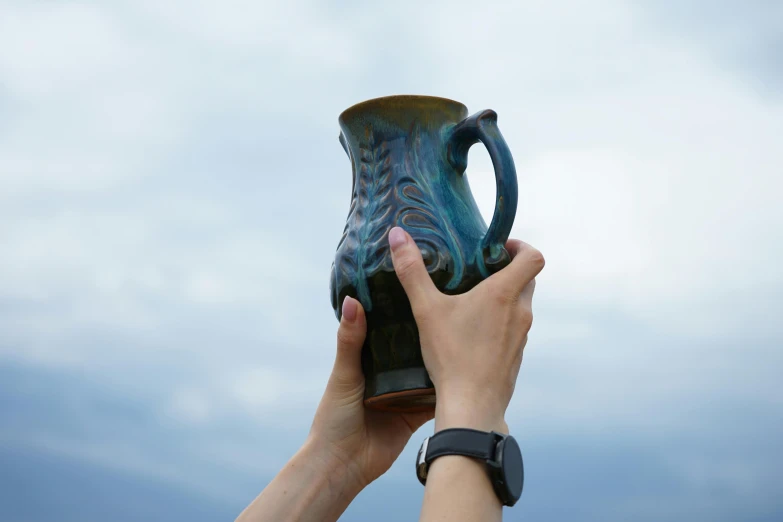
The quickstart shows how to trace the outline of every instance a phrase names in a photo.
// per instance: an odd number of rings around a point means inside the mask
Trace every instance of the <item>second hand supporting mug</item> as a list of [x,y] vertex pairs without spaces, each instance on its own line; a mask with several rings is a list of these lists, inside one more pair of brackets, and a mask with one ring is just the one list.
[[[468,109],[459,102],[438,97],[405,95],[372,99],[350,107],[339,116],[340,142],[351,160],[353,175],[351,204],[344,231],[338,245],[330,279],[331,303],[339,320],[343,298],[349,295],[359,300],[366,311],[367,335],[362,352],[362,365],[366,381],[365,404],[372,409],[409,412],[433,409],[436,400],[434,387],[424,366],[417,327],[406,295],[394,271],[388,243],[388,231],[398,225],[409,233],[421,251],[427,269],[438,289],[447,294],[463,293],[508,264],[510,257],[504,246],[509,236],[517,208],[518,188],[513,158],[497,126],[497,114],[489,109],[468,117]],[[465,175],[469,147],[480,141],[487,148],[494,167],[496,180],[496,202],[492,222],[487,227],[474,200]]]

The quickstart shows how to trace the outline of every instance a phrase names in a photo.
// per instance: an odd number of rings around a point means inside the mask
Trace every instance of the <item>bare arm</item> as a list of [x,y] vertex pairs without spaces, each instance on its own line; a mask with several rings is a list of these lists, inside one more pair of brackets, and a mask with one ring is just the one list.
[[251,504],[237,517],[237,522],[256,522],[305,521],[322,522],[336,521],[353,499],[361,491],[361,486],[345,467],[312,441],[308,441],[291,459],[273,480]]

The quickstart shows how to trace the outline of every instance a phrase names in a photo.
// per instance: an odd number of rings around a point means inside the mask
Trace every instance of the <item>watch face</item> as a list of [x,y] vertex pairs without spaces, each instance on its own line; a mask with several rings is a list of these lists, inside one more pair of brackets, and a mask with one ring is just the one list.
[[509,436],[505,440],[503,444],[502,459],[501,467],[505,484],[511,498],[516,502],[521,495],[523,487],[524,477],[523,462],[520,448],[514,438]]

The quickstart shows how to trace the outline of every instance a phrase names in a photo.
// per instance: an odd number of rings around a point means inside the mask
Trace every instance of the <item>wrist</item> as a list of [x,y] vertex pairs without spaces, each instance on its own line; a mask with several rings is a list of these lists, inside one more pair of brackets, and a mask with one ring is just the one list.
[[309,437],[296,456],[308,464],[313,472],[327,479],[330,487],[339,488],[344,494],[352,499],[360,493],[367,485],[366,481],[349,459],[333,449],[311,437]]
[[444,394],[438,396],[435,417],[435,432],[451,428],[468,428],[483,431],[493,431],[505,434],[509,433],[508,425],[505,421],[505,407],[501,406],[500,401],[491,401],[477,400],[476,396],[448,395]]
[[261,493],[238,517],[236,521],[259,522],[263,521],[300,520],[336,521],[359,492],[361,488],[349,469],[344,466],[325,447],[309,437],[305,443]]

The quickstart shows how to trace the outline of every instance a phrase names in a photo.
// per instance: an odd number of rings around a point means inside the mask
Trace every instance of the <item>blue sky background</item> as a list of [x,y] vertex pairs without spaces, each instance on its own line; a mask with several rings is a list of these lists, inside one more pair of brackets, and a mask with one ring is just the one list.
[[[0,520],[11,522],[129,520],[231,520],[258,493],[303,441],[332,363],[336,322],[329,304],[327,275],[348,209],[351,172],[338,140],[337,114],[357,101],[388,94],[432,94],[461,100],[473,112],[492,107],[517,163],[521,200],[513,235],[540,247],[549,262],[537,285],[533,330],[508,420],[523,449],[527,470],[524,498],[505,520],[590,521],[783,521],[783,395],[780,376],[783,365],[783,204],[783,10],[777,2],[461,2],[308,2],[62,1],[0,0]],[[422,494],[411,464],[429,425],[421,429],[392,470],[359,497],[343,520],[416,520]],[[491,217],[495,184],[487,153],[478,146],[471,151],[468,177],[482,212]]]

